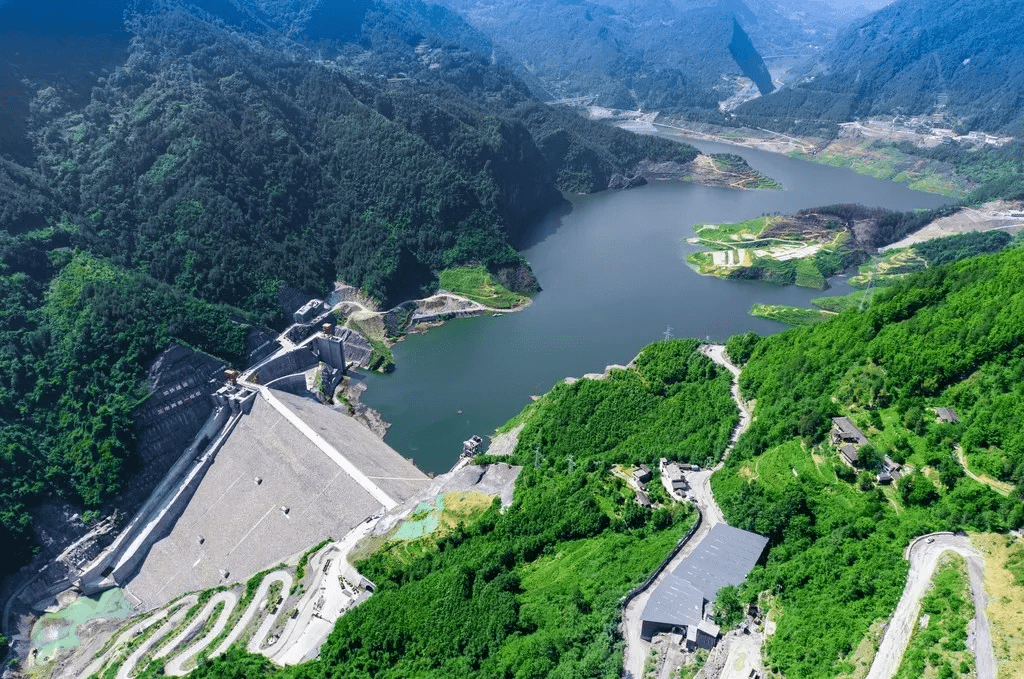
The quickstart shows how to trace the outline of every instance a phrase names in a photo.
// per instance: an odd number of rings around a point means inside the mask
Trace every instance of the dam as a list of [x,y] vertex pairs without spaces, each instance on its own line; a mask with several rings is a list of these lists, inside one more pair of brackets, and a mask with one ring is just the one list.
[[[223,370],[220,380],[210,380],[205,389],[172,403],[202,404],[187,423],[166,420],[171,406],[157,408],[154,425],[176,429],[178,442],[185,436],[195,436],[115,540],[90,562],[72,569],[70,581],[82,592],[90,595],[116,586],[122,588],[136,610],[152,610],[186,592],[206,589],[244,580],[328,538],[339,538],[370,518],[395,508],[430,485],[428,477],[340,407],[323,404],[349,365],[362,362],[364,339],[326,325],[321,334],[304,325],[298,344],[277,339],[278,348],[243,374]],[[309,391],[309,375],[321,380],[316,394]],[[179,362],[196,361],[194,357],[178,352]],[[179,389],[164,390],[175,399]]]
[[[154,608],[185,592],[209,588],[244,579],[327,538],[339,538],[372,515],[388,510],[387,497],[398,505],[431,483],[427,476],[348,415],[302,396],[269,389],[256,394],[250,413],[242,417],[224,443],[168,535],[153,542],[135,574],[121,584],[138,609]],[[352,465],[347,468],[322,450],[280,410],[283,406]],[[361,483],[360,474],[385,494],[377,497]]]

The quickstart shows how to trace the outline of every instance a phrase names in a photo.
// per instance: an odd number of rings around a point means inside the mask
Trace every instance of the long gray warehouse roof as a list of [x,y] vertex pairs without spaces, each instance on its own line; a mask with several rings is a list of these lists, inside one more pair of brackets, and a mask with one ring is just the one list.
[[[735,528],[723,523],[714,525],[707,535],[690,555],[681,561],[671,573],[666,576],[652,594],[645,607],[642,616],[643,621],[674,625],[691,625],[700,622],[704,600],[712,602],[721,586],[741,584],[760,558],[768,542],[767,538],[754,533]],[[695,599],[700,605],[694,606]]]

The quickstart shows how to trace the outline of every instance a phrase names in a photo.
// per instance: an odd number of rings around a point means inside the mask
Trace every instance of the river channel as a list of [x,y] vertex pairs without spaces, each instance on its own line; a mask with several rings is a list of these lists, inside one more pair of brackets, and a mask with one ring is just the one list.
[[463,441],[473,434],[488,435],[563,377],[603,371],[608,364],[629,362],[646,344],[663,338],[668,327],[672,336],[724,341],[730,335],[750,330],[769,335],[785,328],[780,324],[747,315],[755,302],[807,306],[812,298],[851,291],[840,276],[826,292],[747,281],[725,281],[696,274],[685,264],[685,255],[697,248],[686,243],[696,224],[740,221],[768,213],[788,214],[801,209],[837,203],[854,203],[903,210],[941,206],[948,199],[915,191],[902,185],[775,154],[706,142],[690,142],[704,152],[741,154],[753,167],[785,184],[784,191],[740,191],[673,182],[658,183],[634,189],[571,198],[571,211],[557,210],[536,222],[522,250],[543,288],[527,310],[503,316],[463,319],[406,339],[393,347],[397,370],[389,375],[369,374],[363,400],[392,424],[385,441],[426,472],[446,472],[457,459]]

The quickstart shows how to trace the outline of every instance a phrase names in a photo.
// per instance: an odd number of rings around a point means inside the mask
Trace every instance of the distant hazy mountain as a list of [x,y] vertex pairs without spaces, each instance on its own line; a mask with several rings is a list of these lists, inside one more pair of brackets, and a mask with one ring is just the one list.
[[1001,0],[900,0],[844,31],[824,53],[803,82],[742,106],[737,112],[766,126],[799,124],[819,126],[864,116],[883,114],[936,115],[936,122],[960,121],[968,129],[1024,131],[1024,40],[1020,40],[1024,23],[1023,4]]
[[597,94],[599,103],[612,107],[658,109],[691,108],[716,110],[719,101],[731,95],[734,89],[723,77],[746,75],[754,80],[763,93],[774,88],[755,41],[751,41],[745,26],[758,23],[759,17],[741,0],[694,2],[683,0],[604,0],[600,2],[562,2],[558,0],[441,0],[492,39],[500,53],[528,73],[553,99]]
[[735,77],[745,75],[753,80],[763,95],[775,89],[766,62],[781,65],[813,56],[848,22],[886,4],[886,0],[586,0],[437,0],[461,14],[471,24],[494,41],[497,58],[508,58],[525,73],[536,89],[556,99],[598,94],[598,102],[611,107],[657,109],[717,109],[718,102],[730,97],[736,90]]

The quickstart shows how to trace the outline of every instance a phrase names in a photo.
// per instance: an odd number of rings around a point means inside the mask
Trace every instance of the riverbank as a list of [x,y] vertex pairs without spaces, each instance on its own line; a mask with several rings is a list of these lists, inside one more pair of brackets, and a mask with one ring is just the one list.
[[927,157],[927,150],[950,142],[972,150],[988,147],[1000,147],[1014,140],[1009,137],[999,137],[975,132],[958,136],[953,130],[933,127],[928,121],[915,119],[871,119],[839,124],[837,136],[828,139],[785,134],[761,128],[732,128],[667,118],[655,123],[658,116],[656,112],[643,130],[627,123],[619,126],[639,132],[659,134],[697,141],[706,141],[776,153],[821,164],[846,168],[863,175],[905,184],[911,189],[958,199],[965,197],[979,185],[969,177],[958,174],[956,166],[952,163]]

